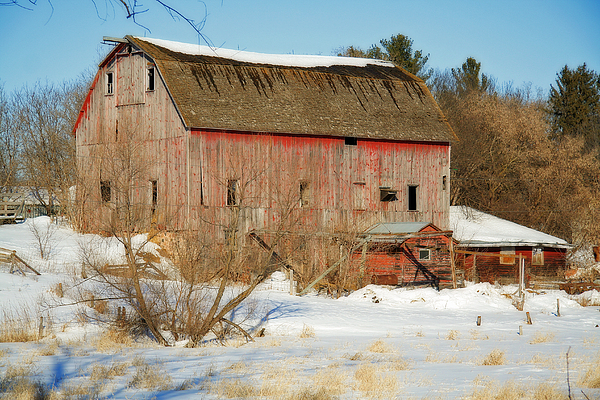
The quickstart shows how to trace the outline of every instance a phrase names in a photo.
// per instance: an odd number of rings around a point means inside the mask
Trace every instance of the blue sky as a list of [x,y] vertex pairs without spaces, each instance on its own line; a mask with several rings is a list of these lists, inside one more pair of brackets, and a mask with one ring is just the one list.
[[[401,32],[414,40],[413,48],[430,54],[429,66],[441,70],[460,66],[469,55],[481,62],[483,72],[496,78],[498,83],[511,82],[518,87],[528,82],[546,92],[555,81],[557,72],[566,64],[573,68],[585,62],[590,68],[600,72],[600,0],[521,0],[497,1],[475,0],[412,0],[312,0],[294,1],[272,0],[166,0],[194,19],[201,20],[208,13],[203,32],[216,46],[257,52],[331,55],[335,48],[351,45],[367,48],[382,39]],[[115,0],[96,0],[99,16],[92,0],[38,0],[32,11],[14,7],[0,6],[0,81],[6,92],[40,81],[58,82],[75,78],[87,69],[94,68],[110,47],[101,44],[103,35],[121,37],[128,34],[193,43],[200,42],[194,31],[181,21],[175,21],[153,0],[142,1],[149,11],[139,16],[139,22],[150,28],[149,32],[129,21]]]

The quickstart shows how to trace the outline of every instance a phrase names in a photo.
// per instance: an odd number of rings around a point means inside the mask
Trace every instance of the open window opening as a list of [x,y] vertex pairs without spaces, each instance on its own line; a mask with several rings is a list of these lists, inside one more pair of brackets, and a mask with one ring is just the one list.
[[445,191],[447,190],[447,177],[445,174],[442,179],[442,190]]
[[227,181],[227,194],[226,205],[229,206],[234,206],[238,205],[239,200],[239,196],[238,189],[239,181],[235,179],[232,179]]
[[356,146],[357,144],[357,138],[355,137],[345,137],[345,145],[352,146]]
[[100,184],[100,189],[101,199],[103,203],[108,203],[110,202],[112,198],[111,187],[110,181],[101,181]]
[[431,250],[429,249],[419,249],[419,260],[426,261],[432,260],[431,259]]
[[147,85],[146,90],[149,91],[154,91],[155,89],[155,68],[152,66],[147,68]]
[[106,75],[106,84],[105,91],[107,95],[112,95],[114,92],[114,76],[113,72],[107,72]]
[[397,192],[399,191],[389,188],[385,187],[381,187],[380,190],[380,201],[383,202],[388,202],[397,201],[398,199]]
[[151,191],[152,189],[151,196],[151,212],[154,216],[157,208],[158,198],[158,184],[157,180],[151,180]]
[[309,183],[306,181],[301,181],[299,185],[300,203],[300,207],[307,207],[309,206],[310,190]]
[[410,185],[409,187],[408,185],[408,211],[417,211],[418,207],[417,199],[418,191],[418,186],[414,185]]

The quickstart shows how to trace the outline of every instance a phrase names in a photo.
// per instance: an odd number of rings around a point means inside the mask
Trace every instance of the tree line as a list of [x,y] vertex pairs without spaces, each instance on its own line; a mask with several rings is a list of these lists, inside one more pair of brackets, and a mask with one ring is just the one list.
[[401,34],[385,39],[365,50],[352,46],[339,49],[335,52],[341,56],[379,58],[390,61],[424,80],[427,84],[459,140],[452,144],[451,169],[451,205],[466,205],[565,239],[573,243],[597,243],[600,239],[600,181],[600,76],[585,64],[572,68],[566,65],[558,72],[555,84],[551,85],[548,96],[533,92],[530,86],[515,88],[507,84],[501,86],[491,77],[482,72],[481,63],[471,56],[460,66],[443,71],[435,70],[427,66],[429,54],[413,49],[413,40]]
[[30,86],[25,86],[10,93],[6,93],[0,81],[0,192],[25,191],[31,194],[46,210],[48,215],[53,213],[57,205],[65,205],[69,196],[69,188],[76,183],[76,164],[75,141],[72,131],[89,84],[89,79],[83,78],[58,84],[40,81]]

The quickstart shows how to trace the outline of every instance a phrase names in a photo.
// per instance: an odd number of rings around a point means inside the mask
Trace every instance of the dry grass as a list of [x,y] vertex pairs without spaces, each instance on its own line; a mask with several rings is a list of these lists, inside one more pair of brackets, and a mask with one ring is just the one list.
[[337,397],[328,392],[325,388],[322,387],[315,389],[310,388],[306,388],[296,393],[291,394],[287,397],[284,397],[285,400],[332,400],[337,399]]
[[549,333],[543,333],[539,331],[535,332],[535,336],[531,339],[529,343],[532,344],[536,344],[554,341],[555,337],[555,334],[551,332]]
[[484,383],[482,388],[474,389],[473,393],[466,396],[465,399],[472,400],[560,400],[564,400],[568,399],[566,394],[557,389],[556,386],[548,383],[541,383],[532,390],[529,386],[519,385],[511,381],[500,384],[491,381]]
[[600,356],[596,358],[596,359],[583,374],[579,380],[579,384],[584,387],[597,389],[600,388]]
[[312,327],[305,324],[304,323],[302,331],[299,336],[301,338],[312,338],[316,336],[314,329]]
[[458,340],[459,336],[459,331],[455,330],[450,330],[447,335],[446,338],[446,340]]
[[471,331],[470,329],[471,339],[474,340],[489,340],[489,336],[482,334],[478,330],[472,329]]
[[489,354],[485,356],[481,364],[481,365],[490,366],[504,365],[506,363],[505,352],[498,349],[493,349]]
[[220,398],[238,398],[245,399],[251,397],[256,396],[258,393],[257,389],[250,383],[236,379],[234,380],[222,380],[210,386],[209,391],[213,394]]
[[0,342],[6,342],[10,343],[17,342],[27,342],[39,340],[38,333],[37,319],[32,317],[28,311],[24,309],[15,314],[15,313],[8,311],[2,311],[2,316],[0,320]]
[[152,365],[146,364],[137,366],[134,375],[128,384],[129,387],[133,387],[139,389],[159,390],[163,391],[172,389],[172,378],[168,374],[161,370],[161,366],[158,362]]
[[379,398],[389,396],[395,396],[398,383],[397,377],[394,375],[386,371],[371,364],[362,364],[355,372],[354,377],[357,383],[357,389],[370,397]]
[[45,399],[48,395],[46,387],[39,382],[32,380],[31,377],[34,373],[31,369],[23,366],[12,367],[14,366],[8,365],[0,381],[0,393],[2,398],[22,400],[37,399]]
[[123,376],[127,373],[128,364],[124,363],[113,363],[112,365],[108,366],[97,364],[93,365],[89,373],[89,379],[93,381],[104,381],[111,380],[117,376]]
[[40,356],[51,356],[56,354],[58,350],[58,346],[59,347],[57,342],[52,342],[54,343],[50,344],[39,350],[38,350],[36,354]]
[[110,352],[119,350],[124,347],[131,347],[134,343],[132,339],[125,331],[121,330],[109,329],[103,333],[97,341],[95,345],[97,351],[102,352]]
[[442,354],[438,352],[433,352],[431,350],[427,356],[426,355],[425,362],[436,363],[456,363],[458,362],[458,358],[456,354]]
[[367,350],[374,353],[387,353],[393,351],[380,339],[371,344],[368,348]]
[[329,395],[333,396],[340,395],[346,392],[347,384],[346,385],[347,376],[340,371],[338,367],[329,367],[318,372],[312,377],[313,383],[312,387],[322,389]]

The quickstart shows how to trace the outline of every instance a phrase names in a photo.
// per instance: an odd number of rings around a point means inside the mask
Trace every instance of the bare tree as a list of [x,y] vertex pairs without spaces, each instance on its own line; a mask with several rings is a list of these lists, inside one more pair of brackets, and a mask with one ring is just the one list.
[[18,178],[18,163],[20,147],[20,143],[18,133],[15,128],[14,121],[12,114],[12,105],[10,100],[6,95],[4,91],[3,85],[0,85],[0,193],[15,185]]
[[75,140],[71,132],[75,120],[78,114],[78,107],[83,99],[87,82],[81,80],[71,83],[67,82],[61,85],[36,83],[33,87],[25,87],[15,92],[12,113],[21,142],[20,149],[23,183],[28,186],[35,197],[46,208],[48,216],[54,213],[54,207],[57,201],[63,205],[67,204],[69,187],[75,183]]

